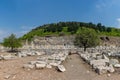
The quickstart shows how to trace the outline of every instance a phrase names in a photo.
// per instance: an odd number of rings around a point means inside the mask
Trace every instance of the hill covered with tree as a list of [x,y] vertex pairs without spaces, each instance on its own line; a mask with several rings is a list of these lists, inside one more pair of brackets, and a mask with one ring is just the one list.
[[91,28],[95,30],[98,34],[99,35],[114,36],[119,36],[120,38],[120,29],[112,27],[105,26],[100,23],[96,24],[94,24],[91,22],[87,23],[83,22],[57,22],[59,23],[55,23],[47,24],[37,27],[34,29],[33,29],[29,32],[20,38],[23,40],[27,40],[26,39],[30,40],[35,36],[46,36],[50,35],[55,36],[70,35],[73,35],[78,33],[83,27],[86,28]]

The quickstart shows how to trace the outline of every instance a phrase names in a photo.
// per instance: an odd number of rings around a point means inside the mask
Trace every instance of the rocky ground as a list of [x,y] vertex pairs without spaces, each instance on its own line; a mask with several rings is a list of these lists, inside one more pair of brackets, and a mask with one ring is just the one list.
[[0,80],[119,80],[120,75],[118,74],[120,73],[119,70],[115,73],[99,75],[92,70],[90,66],[81,59],[79,55],[75,54],[71,55],[69,55],[67,59],[62,63],[66,69],[66,71],[65,72],[61,72],[57,71],[55,67],[51,69],[46,69],[48,68],[42,69],[37,69],[39,70],[35,69],[30,70],[24,69],[22,68],[24,64],[28,63],[26,62],[37,60],[35,59],[39,56],[30,56],[21,58],[17,58],[12,60],[1,60],[0,63]]

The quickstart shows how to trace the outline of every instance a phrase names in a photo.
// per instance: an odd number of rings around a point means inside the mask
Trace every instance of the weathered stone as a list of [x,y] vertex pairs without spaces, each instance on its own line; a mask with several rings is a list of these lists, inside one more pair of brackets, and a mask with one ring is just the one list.
[[36,61],[32,61],[28,62],[28,64],[35,65],[36,63]]
[[49,64],[53,66],[57,66],[60,65],[54,62],[50,63]]
[[115,64],[114,67],[116,68],[120,68],[120,64]]
[[102,59],[103,59],[103,56],[101,55],[97,56],[96,57],[97,60]]
[[96,52],[98,53],[91,53],[91,57],[94,58],[96,58],[97,55],[100,55],[100,53]]
[[10,55],[6,55],[1,57],[5,60],[15,59],[15,56]]
[[42,52],[36,52],[35,51],[36,55],[40,55],[38,56],[43,55],[46,53],[44,52],[40,51]]
[[24,52],[21,52],[17,53],[17,56],[21,58],[22,57],[26,57],[28,55]]
[[112,65],[108,65],[110,66],[99,66],[96,68],[96,72],[99,74],[103,74],[108,72],[113,73],[115,70]]
[[33,52],[27,52],[26,55],[29,56],[34,56],[36,54]]
[[106,73],[107,73],[107,71],[106,67],[102,66],[100,66],[96,68],[96,72],[100,75]]
[[110,75],[112,74],[107,74],[108,77],[112,76]]
[[52,66],[48,64],[47,63],[46,68],[52,68]]
[[42,64],[36,63],[35,65],[36,69],[42,69],[46,67],[46,64]]
[[63,65],[59,65],[57,66],[59,71],[64,72],[66,71],[65,67]]
[[110,64],[115,65],[115,64],[119,64],[119,61],[116,59],[110,59]]
[[54,54],[41,57],[37,58],[37,61],[30,61],[29,64],[34,65],[35,65],[35,68],[37,69],[46,68],[44,67],[48,68],[52,68],[52,66],[56,66],[56,67],[62,63],[62,61],[64,61],[67,57],[68,53],[59,51],[59,53]]
[[109,56],[110,56],[114,53],[110,52],[106,54],[108,55]]
[[103,53],[103,59],[108,60],[109,62],[109,58],[105,55]]
[[41,64],[47,64],[47,62],[43,61],[36,61],[36,63]]
[[12,75],[8,75],[4,76],[5,79],[9,79],[11,76]]
[[110,56],[116,57],[120,57],[120,53],[116,52],[117,53],[114,53]]
[[89,62],[90,58],[90,54],[80,54],[80,55],[84,60]]
[[95,69],[100,66],[105,66],[107,64],[104,62],[98,62],[100,63],[96,63],[92,64],[92,67]]
[[105,66],[105,63],[109,63],[110,62],[106,59],[101,59],[97,60],[92,60],[90,61],[90,65],[101,65]]
[[31,69],[35,68],[35,65],[29,64],[25,64],[24,63],[23,68],[27,69]]
[[42,55],[40,52],[35,52],[37,56],[38,54],[39,56]]
[[108,72],[112,73],[116,70],[113,68],[113,65],[109,65],[108,70]]

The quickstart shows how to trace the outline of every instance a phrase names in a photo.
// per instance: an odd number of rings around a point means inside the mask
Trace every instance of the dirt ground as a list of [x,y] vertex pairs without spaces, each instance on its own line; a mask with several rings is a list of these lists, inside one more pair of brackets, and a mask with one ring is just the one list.
[[45,69],[47,68],[40,70],[27,70],[22,68],[23,64],[24,64],[30,61],[36,60],[38,56],[28,57],[21,58],[17,58],[13,60],[9,60],[5,61],[4,60],[0,61],[0,80],[120,80],[120,74],[116,73],[114,73],[109,76],[107,74],[99,75],[92,70],[89,65],[85,63],[82,59],[80,59],[79,55],[75,54],[71,55],[68,58],[63,64],[65,66],[66,70],[66,71],[62,73],[63,72],[58,72],[55,68],[49,69]]

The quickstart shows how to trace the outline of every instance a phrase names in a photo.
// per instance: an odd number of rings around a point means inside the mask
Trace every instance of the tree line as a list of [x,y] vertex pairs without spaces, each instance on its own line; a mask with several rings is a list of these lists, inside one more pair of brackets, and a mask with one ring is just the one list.
[[64,34],[62,35],[66,34],[64,35],[69,34],[69,35],[73,34],[77,34],[75,33],[80,32],[78,31],[84,27],[87,28],[95,29],[94,30],[101,35],[116,36],[120,36],[120,29],[115,28],[113,27],[109,27],[105,26],[100,23],[96,24],[94,24],[91,22],[87,23],[83,22],[59,22],[57,23],[46,24],[44,25],[36,27],[38,28],[33,29],[22,37],[20,38],[24,40],[26,39],[30,40],[31,39],[35,36],[40,36],[53,35],[57,35]]
[[22,46],[21,42],[23,42],[25,40],[29,40],[31,41],[34,36],[44,36],[53,35],[57,36],[66,35],[76,35],[75,42],[74,40],[75,45],[80,46],[78,47],[83,47],[85,52],[86,48],[96,46],[99,44],[99,38],[98,36],[104,35],[111,36],[120,36],[120,29],[112,27],[107,27],[101,24],[102,23],[94,24],[92,22],[88,23],[80,22],[58,22],[60,23],[55,23],[47,24],[43,25],[31,30],[31,31],[19,38],[15,38],[17,37],[13,34],[12,34],[6,38],[4,40],[2,44],[3,45],[6,47],[12,48],[11,49],[11,51],[14,51],[16,47],[17,48]]

